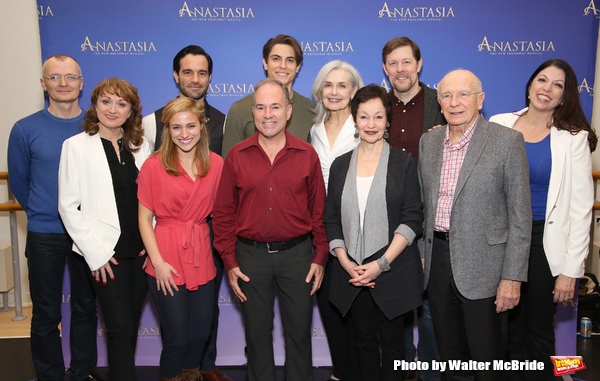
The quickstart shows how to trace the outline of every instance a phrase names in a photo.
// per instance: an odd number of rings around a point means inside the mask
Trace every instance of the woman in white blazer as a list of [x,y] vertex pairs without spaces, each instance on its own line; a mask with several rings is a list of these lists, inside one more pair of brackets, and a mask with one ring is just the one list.
[[522,285],[520,305],[509,313],[509,347],[508,356],[510,360],[536,360],[545,363],[544,370],[539,372],[516,372],[513,379],[553,380],[554,376],[550,356],[555,355],[554,334],[554,315],[557,303],[570,301],[574,297],[576,280],[584,274],[584,261],[588,253],[589,234],[594,198],[592,175],[591,153],[596,147],[597,137],[587,121],[580,104],[576,76],[569,64],[562,60],[554,59],[545,62],[531,75],[526,87],[526,108],[518,112],[493,116],[490,120],[522,132],[525,139],[529,164],[533,219],[528,281]]
[[[356,133],[356,126],[350,110],[350,102],[358,90],[364,86],[359,72],[351,65],[338,59],[325,64],[320,70],[312,87],[312,96],[316,106],[315,110],[314,124],[311,128],[310,133],[311,142],[319,157],[326,188],[328,184],[330,167],[336,158],[354,149],[361,140]],[[354,336],[349,318],[343,318],[339,311],[329,302],[329,293],[331,282],[331,268],[330,263],[334,257],[329,256],[322,285],[317,294],[317,299],[320,313],[327,336],[333,367],[332,378],[351,381],[358,377],[358,355],[355,349]]]
[[134,356],[141,308],[147,289],[143,267],[146,258],[143,244],[138,228],[137,175],[142,164],[151,152],[149,144],[143,137],[140,100],[134,87],[126,81],[116,78],[111,78],[100,82],[92,92],[91,101],[93,105],[86,113],[83,132],[65,141],[62,150],[59,171],[59,212],[66,229],[73,241],[73,250],[84,257],[90,269],[90,281],[94,286],[106,325],[108,361],[112,380],[136,380]]

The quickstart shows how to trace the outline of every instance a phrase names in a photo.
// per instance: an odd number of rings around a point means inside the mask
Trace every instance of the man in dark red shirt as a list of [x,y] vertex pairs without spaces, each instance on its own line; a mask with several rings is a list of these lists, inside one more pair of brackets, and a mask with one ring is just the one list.
[[292,112],[287,88],[275,79],[266,79],[256,84],[252,109],[257,133],[235,145],[227,155],[213,212],[214,244],[222,256],[231,287],[241,302],[246,331],[249,381],[275,381],[272,335],[273,323],[274,285],[279,289],[279,302],[285,336],[286,352],[286,380],[312,381],[311,323],[313,303],[311,297],[320,287],[329,249],[322,219],[325,199],[325,188],[318,157],[312,146],[287,132],[285,126]]
[[388,77],[392,89],[389,93],[392,104],[392,116],[389,129],[389,144],[411,154],[416,162],[418,161],[418,147],[421,136],[434,126],[447,124],[438,103],[436,90],[430,88],[419,80],[419,75],[423,62],[418,44],[406,37],[397,37],[387,42],[382,51],[383,68]]

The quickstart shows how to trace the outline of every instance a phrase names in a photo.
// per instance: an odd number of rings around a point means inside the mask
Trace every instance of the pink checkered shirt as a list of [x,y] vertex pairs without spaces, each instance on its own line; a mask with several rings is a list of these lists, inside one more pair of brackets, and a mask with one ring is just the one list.
[[437,206],[435,218],[434,231],[448,232],[450,229],[450,222],[453,199],[461,168],[478,119],[478,116],[462,136],[459,141],[458,145],[453,145],[450,140],[449,135],[449,128],[446,129],[446,136],[443,144],[442,157],[442,164]]

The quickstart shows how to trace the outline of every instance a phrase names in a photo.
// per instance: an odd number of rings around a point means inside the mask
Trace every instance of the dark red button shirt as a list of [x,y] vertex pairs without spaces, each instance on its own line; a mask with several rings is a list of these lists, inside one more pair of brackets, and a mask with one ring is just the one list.
[[424,105],[424,89],[421,87],[420,91],[411,100],[405,104],[396,97],[392,91],[390,94],[392,105],[392,118],[390,122],[389,135],[389,142],[392,146],[407,152],[411,154],[417,163],[418,160],[419,141],[423,133]]
[[258,133],[243,141],[232,148],[226,158],[213,212],[214,245],[222,256],[226,270],[238,267],[235,255],[237,236],[261,242],[285,242],[311,232],[315,249],[313,263],[325,266],[329,250],[328,243],[322,219],[325,200],[325,186],[317,153],[311,145],[286,132],[286,144],[276,156],[273,165],[258,142]]

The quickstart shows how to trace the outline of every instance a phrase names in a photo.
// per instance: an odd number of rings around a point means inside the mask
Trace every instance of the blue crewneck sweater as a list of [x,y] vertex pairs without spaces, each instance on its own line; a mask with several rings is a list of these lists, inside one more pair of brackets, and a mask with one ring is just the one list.
[[83,131],[84,112],[75,118],[67,119],[58,118],[50,113],[46,108],[15,123],[10,134],[7,153],[9,177],[9,185],[17,200],[23,208],[28,217],[27,230],[40,233],[66,233],[58,213],[58,170],[62,145],[65,140]]

